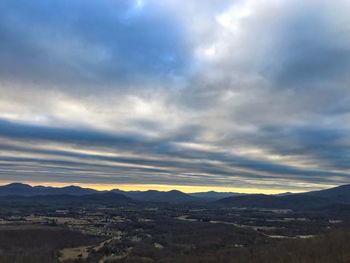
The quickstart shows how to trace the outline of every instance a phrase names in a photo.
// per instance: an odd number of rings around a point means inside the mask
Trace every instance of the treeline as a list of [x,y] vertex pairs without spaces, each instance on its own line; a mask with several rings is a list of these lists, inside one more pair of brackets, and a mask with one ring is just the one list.
[[298,239],[278,241],[266,244],[252,246],[244,248],[233,248],[223,247],[225,248],[214,247],[206,252],[202,250],[198,252],[196,249],[183,251],[179,251],[171,256],[167,253],[167,257],[161,258],[157,257],[155,250],[151,246],[145,247],[136,246],[133,252],[127,258],[114,262],[133,263],[150,263],[148,262],[173,263],[230,263],[228,262],[237,263],[350,263],[350,229],[334,231],[315,238],[307,239]]
[[58,250],[67,247],[73,247],[77,246],[95,244],[102,241],[103,238],[83,234],[75,231],[71,231],[67,229],[57,227],[27,226],[0,226],[0,263],[44,263],[57,262]]

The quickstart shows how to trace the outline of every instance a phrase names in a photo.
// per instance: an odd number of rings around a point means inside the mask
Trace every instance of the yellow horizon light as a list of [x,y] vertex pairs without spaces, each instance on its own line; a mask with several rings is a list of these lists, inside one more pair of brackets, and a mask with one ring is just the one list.
[[[73,186],[77,186],[85,188],[89,188],[94,189],[100,191],[116,189],[127,191],[141,191],[154,190],[163,191],[178,190],[185,193],[206,192],[210,191],[223,192],[232,192],[248,194],[276,194],[288,192],[301,192],[303,191],[292,189],[279,189],[255,188],[233,187],[211,186],[200,186],[178,185],[149,184],[105,184],[83,183],[78,183],[74,182],[70,183],[56,182],[41,182],[23,181],[19,183],[27,184],[33,186],[39,186],[37,185],[46,186],[58,187]],[[0,185],[4,185],[9,184],[14,182],[11,181],[0,181]]]

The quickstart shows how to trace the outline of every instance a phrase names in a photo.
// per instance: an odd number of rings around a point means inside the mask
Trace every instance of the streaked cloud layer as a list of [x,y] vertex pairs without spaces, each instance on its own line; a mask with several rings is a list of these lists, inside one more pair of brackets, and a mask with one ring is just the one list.
[[0,180],[57,183],[148,185],[179,185],[193,187],[226,187],[246,189],[306,190],[350,183],[350,33],[349,2],[344,0],[327,1],[273,0],[206,0],[202,1],[156,0],[31,0],[2,0],[0,7]]

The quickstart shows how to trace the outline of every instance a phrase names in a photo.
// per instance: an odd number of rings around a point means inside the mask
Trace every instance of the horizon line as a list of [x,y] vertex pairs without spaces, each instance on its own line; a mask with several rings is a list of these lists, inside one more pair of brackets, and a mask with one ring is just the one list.
[[333,185],[328,187],[316,188],[311,188],[308,190],[285,189],[249,188],[240,187],[206,186],[173,185],[155,184],[101,184],[97,183],[57,182],[44,182],[22,181],[7,181],[0,180],[0,186],[2,186],[14,183],[20,183],[29,185],[33,187],[35,186],[58,187],[58,188],[70,186],[76,186],[84,188],[87,188],[99,191],[108,191],[112,190],[117,189],[124,191],[146,191],[150,190],[165,191],[170,191],[175,190],[180,191],[184,193],[189,193],[208,192],[212,191],[219,192],[227,192],[247,194],[279,194],[288,192],[293,193],[299,193],[316,190],[320,190],[335,187]]

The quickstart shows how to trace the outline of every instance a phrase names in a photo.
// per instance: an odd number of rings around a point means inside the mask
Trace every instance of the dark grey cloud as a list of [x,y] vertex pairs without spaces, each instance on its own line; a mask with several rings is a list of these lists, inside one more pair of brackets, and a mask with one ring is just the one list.
[[49,85],[60,85],[64,84],[84,86],[91,85],[113,85],[138,80],[161,79],[170,81],[172,75],[180,75],[185,73],[190,64],[189,44],[185,37],[185,29],[181,22],[173,18],[169,10],[157,8],[154,4],[145,4],[142,8],[137,6],[137,1],[112,1],[108,0],[98,1],[93,0],[85,1],[78,0],[70,1],[49,1],[35,0],[30,2],[26,1],[2,1],[0,10],[0,32],[1,36],[0,49],[1,79],[22,79],[23,83],[30,82]]
[[276,50],[272,52],[272,64],[268,66],[266,73],[270,72],[277,81],[280,87],[309,88],[317,88],[329,85],[330,81],[344,80],[350,67],[350,48],[339,41],[339,33],[338,29],[334,27],[333,21],[327,18],[327,13],[322,13],[317,9],[311,9],[308,5],[294,16],[287,18],[283,25],[277,32],[280,38],[275,42]]
[[348,162],[350,155],[348,130],[340,128],[308,127],[265,127],[259,134],[258,138],[255,139],[255,144],[264,144],[275,152],[284,155],[307,155],[312,157],[316,163],[321,163],[331,169],[344,169],[348,170],[350,167]]
[[[175,143],[182,142],[178,137],[154,140],[130,135],[114,135],[94,131],[34,126],[1,121],[0,139],[10,139],[15,145],[7,142],[0,144],[3,153],[0,159],[0,169],[3,178],[8,180],[14,175],[18,177],[20,173],[30,178],[38,180],[43,176],[55,176],[46,179],[50,180],[59,178],[68,182],[89,179],[97,183],[149,183],[158,184],[165,183],[197,185],[210,185],[235,184],[231,186],[243,185],[240,178],[244,178],[246,184],[257,187],[257,181],[264,180],[272,185],[276,179],[298,180],[316,183],[332,183],[332,177],[346,177],[347,173],[305,169],[264,161],[223,152],[223,151],[187,149]],[[53,148],[37,147],[39,145],[54,144]],[[111,156],[105,153],[123,153],[118,156]],[[292,150],[286,149],[290,155]],[[73,151],[78,148],[81,152]],[[272,144],[266,141],[267,146]],[[58,149],[63,146],[65,150]],[[98,154],[89,151],[100,152]],[[22,156],[16,156],[18,152]],[[321,140],[325,136],[320,136]],[[30,145],[25,146],[30,141]],[[128,157],[130,153],[134,155]]]

